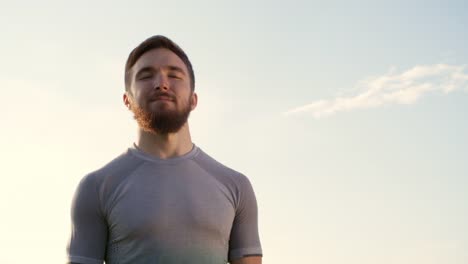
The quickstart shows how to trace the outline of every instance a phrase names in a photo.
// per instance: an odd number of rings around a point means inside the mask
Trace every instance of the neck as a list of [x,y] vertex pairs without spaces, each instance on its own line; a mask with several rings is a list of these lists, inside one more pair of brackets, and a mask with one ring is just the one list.
[[189,130],[187,122],[179,131],[175,133],[165,134],[157,134],[144,131],[140,129],[138,131],[138,137],[136,145],[141,150],[158,158],[165,159],[181,156],[191,151],[193,147]]

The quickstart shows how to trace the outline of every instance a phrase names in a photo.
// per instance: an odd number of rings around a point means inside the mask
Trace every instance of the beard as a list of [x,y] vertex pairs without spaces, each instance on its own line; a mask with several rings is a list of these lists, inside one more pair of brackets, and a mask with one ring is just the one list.
[[157,111],[149,111],[142,108],[135,104],[132,104],[131,109],[134,114],[134,118],[138,124],[141,129],[147,132],[158,134],[164,134],[175,133],[179,131],[184,125],[187,121],[191,111],[191,96],[186,104],[184,104],[181,110],[176,109],[174,110],[165,109],[161,109]]

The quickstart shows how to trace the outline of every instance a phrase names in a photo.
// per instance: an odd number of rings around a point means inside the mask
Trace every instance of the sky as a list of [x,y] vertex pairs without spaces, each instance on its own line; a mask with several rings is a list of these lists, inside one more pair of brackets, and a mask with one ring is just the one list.
[[58,1],[0,1],[0,84],[2,91],[0,142],[2,167],[0,195],[2,263],[64,263],[70,228],[70,204],[77,184],[84,175],[101,167],[128,148],[136,138],[136,124],[122,102],[124,65],[129,52],[147,37],[158,34],[169,36],[186,51],[194,66],[199,102],[189,121],[194,143],[219,161],[247,175],[253,184],[259,207],[259,225],[265,263],[381,264],[468,264],[468,120],[468,15],[462,1],[266,1]]

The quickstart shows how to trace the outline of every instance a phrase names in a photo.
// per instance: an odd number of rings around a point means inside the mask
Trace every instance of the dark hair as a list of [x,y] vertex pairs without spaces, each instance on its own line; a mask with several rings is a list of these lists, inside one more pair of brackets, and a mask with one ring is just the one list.
[[189,72],[190,78],[190,83],[192,91],[194,90],[195,86],[195,78],[194,73],[191,62],[188,57],[182,49],[174,42],[168,38],[164,36],[160,35],[156,35],[147,39],[141,43],[135,48],[130,53],[125,66],[125,88],[128,92],[130,88],[131,77],[130,75],[131,69],[140,57],[145,53],[151,50],[161,48],[165,48],[173,52],[183,61],[187,68]]

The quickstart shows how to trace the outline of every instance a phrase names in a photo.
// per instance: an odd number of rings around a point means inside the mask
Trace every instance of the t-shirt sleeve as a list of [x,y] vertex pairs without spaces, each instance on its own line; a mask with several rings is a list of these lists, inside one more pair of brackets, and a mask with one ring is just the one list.
[[229,262],[239,258],[250,256],[262,256],[262,250],[259,237],[258,224],[258,213],[256,197],[250,182],[247,177],[242,175],[240,182],[240,187],[237,208],[231,232],[229,246]]
[[98,186],[95,178],[92,174],[85,177],[78,186],[73,199],[71,213],[72,227],[70,240],[67,249],[68,261],[83,264],[102,264],[104,260],[107,240],[107,224],[104,216],[102,212],[98,191]]

